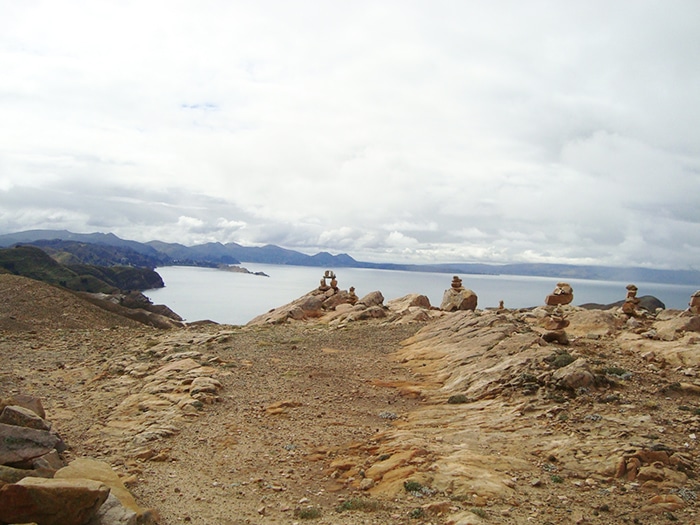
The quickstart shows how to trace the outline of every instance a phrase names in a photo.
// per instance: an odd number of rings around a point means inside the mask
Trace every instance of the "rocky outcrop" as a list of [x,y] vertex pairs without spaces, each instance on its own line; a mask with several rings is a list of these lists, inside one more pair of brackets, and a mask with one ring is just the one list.
[[471,290],[467,289],[462,286],[462,281],[458,276],[454,276],[450,288],[445,290],[441,304],[440,309],[449,312],[463,310],[469,310],[473,311],[477,308],[478,296]]
[[[653,514],[684,509],[692,499],[672,496],[690,494],[689,478],[694,475],[695,417],[673,417],[684,430],[673,436],[656,431],[665,427],[671,410],[678,405],[691,412],[700,391],[694,367],[700,364],[700,338],[686,334],[673,348],[684,353],[682,364],[689,380],[675,383],[659,370],[680,366],[658,350],[660,344],[649,337],[649,331],[671,321],[688,324],[691,318],[677,312],[664,321],[642,318],[633,323],[620,311],[591,311],[564,305],[555,317],[550,307],[516,312],[454,312],[432,322],[407,341],[395,357],[414,372],[424,402],[407,420],[378,435],[363,455],[356,447],[334,461],[345,469],[336,471],[339,478],[376,497],[400,497],[409,486],[440,493],[447,490],[453,500],[490,502],[514,501],[517,495],[532,500],[561,482],[579,488],[582,495],[610,489],[616,479],[636,484],[646,495],[642,513]],[[543,339],[548,322],[569,333],[570,345],[564,348]],[[452,523],[473,523],[467,514],[451,507],[444,509]],[[360,471],[366,478],[349,480]]]
[[43,525],[144,525],[157,523],[157,512],[140,508],[115,472],[105,462],[84,458],[76,459],[67,466],[60,454],[67,449],[59,436],[51,430],[52,424],[45,419],[45,414],[41,401],[30,396],[19,395],[1,400],[0,431],[0,523],[35,523]]
[[86,525],[96,514],[109,495],[109,488],[102,483],[86,479],[72,480],[51,479],[27,477],[14,484],[0,486],[0,523],[36,523],[40,525]]

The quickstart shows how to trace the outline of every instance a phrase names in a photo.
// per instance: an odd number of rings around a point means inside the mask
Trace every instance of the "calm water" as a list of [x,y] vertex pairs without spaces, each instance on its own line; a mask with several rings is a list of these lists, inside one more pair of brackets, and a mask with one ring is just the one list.
[[[243,264],[251,271],[262,271],[270,276],[265,277],[206,268],[186,267],[164,267],[156,269],[166,284],[165,288],[144,292],[154,303],[167,305],[189,322],[206,319],[227,324],[240,325],[269,310],[286,304],[317,287],[325,269],[308,267],[259,264]],[[569,282],[574,290],[574,305],[593,302],[607,304],[626,298],[626,283],[619,282],[516,276],[493,276],[461,274],[464,286],[474,291],[478,297],[478,308],[495,307],[502,298],[509,309],[543,305],[546,295],[550,294],[560,279]],[[440,306],[444,291],[451,286],[452,274],[342,268],[336,271],[339,287],[346,290],[355,285],[357,295],[361,297],[375,290],[381,291],[386,301],[411,293],[419,293],[428,296],[433,306]],[[639,287],[638,296],[652,295],[664,302],[667,308],[683,309],[687,308],[690,297],[698,288],[692,286],[634,282]]]

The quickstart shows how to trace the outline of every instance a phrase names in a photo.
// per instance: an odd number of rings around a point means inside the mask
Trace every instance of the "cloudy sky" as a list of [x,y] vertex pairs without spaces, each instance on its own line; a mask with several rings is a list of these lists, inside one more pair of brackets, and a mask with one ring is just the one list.
[[236,0],[160,1],[0,0],[0,233],[41,228],[112,232],[126,239],[195,243],[215,241],[254,245],[271,243],[305,252],[346,252],[360,260],[390,262],[554,262],[700,269],[700,1],[590,1]]

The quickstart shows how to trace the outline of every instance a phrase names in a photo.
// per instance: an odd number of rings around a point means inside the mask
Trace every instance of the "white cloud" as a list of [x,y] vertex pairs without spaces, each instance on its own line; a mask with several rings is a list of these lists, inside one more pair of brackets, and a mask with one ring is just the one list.
[[0,2],[0,220],[0,232],[48,226],[47,222],[84,232],[96,227],[139,240],[160,239],[188,243],[213,240],[258,244],[273,243],[306,251],[325,250],[373,260],[553,260],[685,267],[698,259],[700,211],[695,202],[700,183],[700,39],[696,27],[700,6],[693,1],[647,2],[432,2],[243,2],[60,2]]

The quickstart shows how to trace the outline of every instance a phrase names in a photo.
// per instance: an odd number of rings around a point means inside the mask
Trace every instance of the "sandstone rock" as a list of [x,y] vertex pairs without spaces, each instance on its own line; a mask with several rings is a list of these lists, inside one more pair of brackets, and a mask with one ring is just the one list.
[[58,471],[55,476],[56,479],[69,481],[74,480],[86,479],[101,483],[108,487],[112,494],[121,502],[122,506],[136,514],[140,524],[148,523],[155,518],[155,511],[141,508],[116,473],[107,463],[93,459],[87,458],[80,458],[73,461],[66,467]]
[[40,398],[28,395],[19,394],[10,397],[6,399],[0,400],[0,410],[7,406],[13,405],[22,407],[32,411],[41,418],[45,420],[46,415]]
[[23,407],[15,405],[9,405],[4,408],[0,414],[0,423],[48,431],[51,429],[51,424],[47,421],[39,416],[33,411]]
[[552,294],[548,295],[545,300],[545,304],[549,306],[557,306],[570,304],[573,300],[573,289],[568,283],[560,282],[556,286]]
[[557,369],[554,373],[552,377],[558,387],[570,390],[575,390],[581,387],[589,387],[595,383],[595,376],[591,371],[587,361],[583,358],[578,358],[567,366]]
[[550,343],[554,343],[562,345],[569,345],[569,340],[567,335],[564,330],[552,330],[554,331],[549,331],[542,334],[542,338],[545,342]]
[[83,479],[73,479],[69,480],[37,478],[27,477],[14,484],[6,485],[0,488],[0,523],[37,523],[41,525],[84,525],[93,517],[109,495],[109,488],[101,482]]
[[419,294],[409,294],[402,297],[388,301],[387,306],[391,311],[398,312],[402,312],[411,308],[412,307],[419,307],[425,309],[431,309],[430,299],[427,296]]
[[38,477],[33,470],[15,468],[3,465],[0,465],[0,482],[9,483],[15,483],[24,478],[29,476]]
[[32,459],[46,454],[61,444],[60,438],[56,435],[48,431],[10,425],[0,423],[0,464],[8,464],[17,463]]
[[110,493],[107,499],[92,519],[88,521],[87,525],[138,525],[138,517],[137,513],[123,505],[117,497]]
[[384,297],[380,291],[373,291],[361,298],[357,303],[359,305],[363,305],[367,307],[378,306],[382,306],[384,301]]
[[700,332],[700,316],[696,315],[692,316],[680,316],[662,321],[657,321],[654,325],[658,338],[667,341],[671,341],[682,337],[685,332]]
[[477,308],[478,296],[471,290],[463,288],[459,290],[452,288],[445,290],[441,304],[440,309],[446,311],[451,312],[461,310],[468,310],[473,311]]
[[691,297],[689,304],[689,311],[696,315],[700,315],[700,290],[697,290]]

